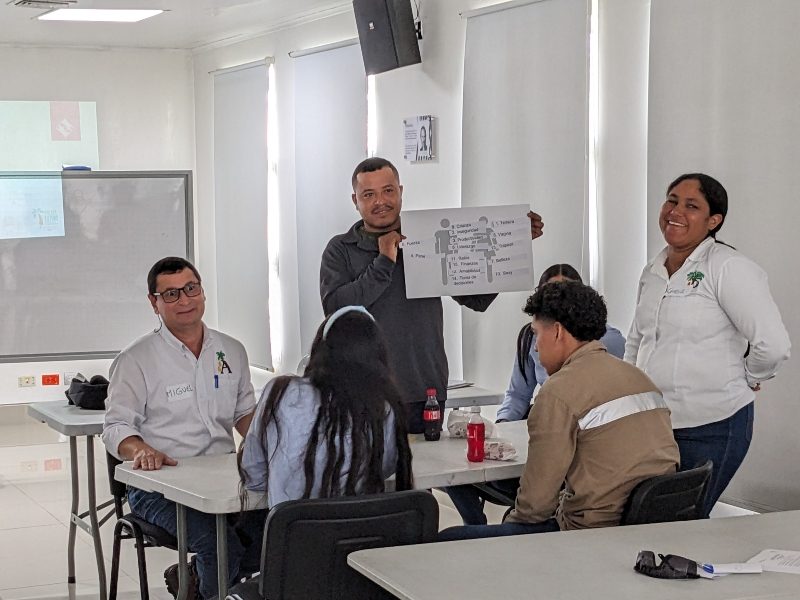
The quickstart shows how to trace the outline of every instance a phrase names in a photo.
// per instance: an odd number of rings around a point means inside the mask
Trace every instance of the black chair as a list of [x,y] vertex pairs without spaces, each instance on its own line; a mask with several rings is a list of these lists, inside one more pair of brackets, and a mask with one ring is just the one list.
[[107,451],[106,455],[110,489],[113,499],[117,520],[114,530],[112,557],[112,564],[109,587],[109,600],[116,600],[119,572],[121,541],[125,539],[134,539],[137,554],[140,589],[140,595],[143,600],[149,600],[145,553],[145,548],[152,547],[166,547],[177,551],[177,539],[165,530],[150,523],[131,513],[124,514],[123,508],[127,494],[126,485],[114,479],[115,467],[122,462]]
[[347,556],[354,551],[370,548],[386,547],[435,541],[438,529],[438,503],[428,491],[404,491],[400,492],[328,499],[308,499],[284,502],[272,508],[267,517],[262,548],[260,576],[230,588],[227,598],[238,600],[339,600],[345,598],[349,600],[381,599],[394,597],[347,565]]
[[704,517],[704,499],[713,468],[713,462],[709,460],[704,464],[693,469],[654,477],[642,481],[632,490],[622,516],[621,525],[627,525],[692,520]]
[[[496,505],[508,507],[503,516],[502,521],[506,521],[504,520],[515,506],[516,498],[516,493],[512,494],[507,493],[493,486],[482,483],[472,484],[480,497],[485,502],[489,502]],[[520,478],[516,478],[516,487],[518,488]]]

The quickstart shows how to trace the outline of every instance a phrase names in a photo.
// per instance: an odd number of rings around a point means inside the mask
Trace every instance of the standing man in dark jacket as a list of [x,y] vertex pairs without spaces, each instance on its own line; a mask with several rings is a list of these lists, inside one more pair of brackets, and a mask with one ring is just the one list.
[[[403,257],[399,245],[403,238],[400,232],[400,216],[403,189],[397,169],[386,159],[375,157],[362,161],[355,169],[352,178],[354,204],[362,218],[345,233],[331,238],[321,258],[320,289],[323,308],[326,316],[345,305],[364,305],[383,328],[389,342],[390,362],[394,369],[407,411],[407,422],[410,433],[421,433],[424,427],[422,416],[426,389],[434,387],[443,410],[447,392],[448,366],[444,347],[442,303],[440,297],[408,299],[406,295]],[[459,304],[481,312],[485,311],[497,294],[480,295],[452,297]],[[539,215],[530,212],[532,240],[542,234],[543,223]]]

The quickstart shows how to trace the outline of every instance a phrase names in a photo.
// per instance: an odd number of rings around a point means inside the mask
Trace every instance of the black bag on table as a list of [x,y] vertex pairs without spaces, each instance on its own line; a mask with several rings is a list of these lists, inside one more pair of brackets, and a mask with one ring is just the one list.
[[68,389],[64,392],[68,399],[70,405],[78,406],[79,408],[93,410],[105,410],[105,400],[107,396],[109,383],[107,379],[100,375],[95,375],[88,382],[80,373],[78,377],[73,378]]

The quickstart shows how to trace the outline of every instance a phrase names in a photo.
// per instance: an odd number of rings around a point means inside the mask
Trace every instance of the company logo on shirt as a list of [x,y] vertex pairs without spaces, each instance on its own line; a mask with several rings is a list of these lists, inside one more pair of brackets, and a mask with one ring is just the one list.
[[194,389],[191,383],[186,383],[184,384],[179,384],[170,386],[166,388],[166,392],[167,400],[177,400],[183,398],[194,396]]
[[691,286],[693,288],[697,288],[702,280],[704,279],[704,274],[699,271],[693,271],[687,274],[687,286]]
[[216,355],[217,359],[217,373],[219,374],[228,373],[232,373],[232,371],[225,359],[225,353],[221,351],[217,351]]

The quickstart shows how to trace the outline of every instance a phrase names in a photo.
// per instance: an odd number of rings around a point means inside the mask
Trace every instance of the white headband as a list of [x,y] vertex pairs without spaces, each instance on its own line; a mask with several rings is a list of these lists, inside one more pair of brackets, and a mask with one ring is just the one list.
[[325,340],[332,325],[342,315],[349,312],[359,312],[368,316],[373,322],[375,321],[374,317],[370,314],[364,306],[358,305],[351,305],[342,307],[334,312],[328,319],[323,329],[322,335],[322,339]]

